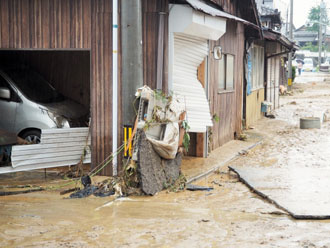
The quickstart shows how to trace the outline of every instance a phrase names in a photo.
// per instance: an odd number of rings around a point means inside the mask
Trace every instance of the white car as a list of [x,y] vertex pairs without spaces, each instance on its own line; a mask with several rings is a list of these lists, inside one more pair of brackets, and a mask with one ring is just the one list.
[[330,66],[330,58],[328,57],[325,62],[321,64],[320,69],[320,71],[327,72],[329,72]]
[[14,133],[22,138],[34,143],[39,143],[40,139],[41,129],[56,128],[74,127],[76,122],[88,119],[88,111],[81,105],[65,97],[59,93],[40,75],[36,72],[25,68],[2,68],[0,71],[0,111],[1,115],[0,122],[0,128],[10,132]]
[[305,58],[304,60],[303,71],[312,71],[314,70],[313,59],[309,58]]

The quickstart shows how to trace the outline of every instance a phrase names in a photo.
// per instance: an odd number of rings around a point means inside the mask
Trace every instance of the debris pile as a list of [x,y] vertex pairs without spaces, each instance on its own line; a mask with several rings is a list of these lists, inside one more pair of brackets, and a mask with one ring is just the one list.
[[81,182],[85,187],[71,194],[69,198],[80,198],[92,195],[96,196],[123,195],[139,195],[143,194],[150,195],[154,195],[164,189],[169,189],[175,191],[184,189],[185,181],[180,169],[181,165],[183,147],[189,147],[189,136],[187,132],[189,127],[185,120],[185,105],[176,96],[172,95],[168,96],[159,91],[153,91],[149,87],[145,86],[137,90],[136,96],[139,103],[135,125],[133,129],[132,136],[129,138],[128,143],[132,142],[132,157],[128,159],[121,175],[117,177],[114,177],[97,185],[92,185],[89,175],[82,177]]
[[92,181],[90,177],[87,175],[81,177],[81,184],[82,184],[84,188],[83,189],[79,189],[75,192],[70,195],[70,198],[82,198],[87,197],[91,195],[93,195],[97,197],[104,197],[114,195],[116,194],[120,196],[122,195],[121,188],[117,186],[119,185],[116,179],[114,178],[107,179],[95,185],[92,185]]
[[142,190],[145,194],[150,195],[154,195],[158,192],[166,188],[167,185],[172,185],[179,178],[180,174],[180,168],[182,157],[182,153],[179,152],[174,159],[165,159],[159,156],[153,148],[152,144],[147,138],[145,133],[141,130],[138,146],[139,146],[138,165],[138,176],[140,180]]
[[173,95],[167,96],[161,92],[157,91],[153,91],[148,87],[144,86],[137,91],[137,97],[140,97],[140,102],[137,120],[138,131],[135,139],[133,159],[137,164],[137,176],[142,192],[148,195],[154,195],[158,192],[174,184],[180,178],[180,169],[182,158],[182,149],[180,149],[184,142],[184,136],[187,136],[186,132],[189,127],[183,125],[185,117],[185,107],[183,103]]

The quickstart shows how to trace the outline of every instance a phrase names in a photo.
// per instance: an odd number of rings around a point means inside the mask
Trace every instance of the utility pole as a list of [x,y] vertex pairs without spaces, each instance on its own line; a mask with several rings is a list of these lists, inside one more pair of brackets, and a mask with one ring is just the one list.
[[324,4],[323,0],[322,0],[320,4],[320,8],[319,25],[319,40],[318,42],[319,48],[318,65],[320,70],[321,64],[322,55],[321,57],[322,50],[322,31],[323,33],[322,28],[323,14]]
[[135,93],[137,89],[143,86],[143,78],[142,37],[142,0],[126,1],[121,1],[121,34],[122,52],[121,65],[122,71],[121,75],[122,85],[122,101],[123,125],[133,125],[134,123],[135,112],[133,107],[133,103],[135,98]]
[[288,34],[288,30],[289,20],[288,16],[289,8],[287,8],[286,19],[286,25],[285,29],[286,28],[285,33],[286,37]]
[[[288,55],[288,91],[291,91],[292,85],[292,55],[291,51]],[[292,33],[293,25],[293,0],[290,0],[290,20],[289,33],[289,37],[292,42],[293,39],[293,31]]]

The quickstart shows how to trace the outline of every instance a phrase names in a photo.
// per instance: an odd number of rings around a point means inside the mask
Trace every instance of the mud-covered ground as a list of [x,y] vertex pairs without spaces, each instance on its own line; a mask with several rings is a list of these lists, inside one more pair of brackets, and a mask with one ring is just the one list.
[[[224,167],[214,174],[199,181],[200,185],[212,186],[214,190],[207,192],[196,192],[186,191],[178,193],[163,192],[153,197],[132,197],[115,200],[109,197],[105,198],[65,199],[59,194],[59,190],[0,197],[0,247],[225,247],[291,247],[330,247],[330,221],[314,221],[294,220],[285,213],[254,194]],[[325,122],[320,130],[301,130],[297,128],[299,116],[312,114],[314,108],[318,111],[330,108],[330,84],[324,83],[313,84],[309,83],[295,87],[295,95],[281,98],[281,109],[276,112],[276,120],[264,119],[257,123],[251,133],[263,133],[264,139],[263,144],[232,162],[231,165],[278,166],[312,166],[317,167],[328,166],[330,141],[329,137],[330,122]],[[1,184],[23,183],[34,178],[28,174],[20,174],[20,179],[2,178]],[[34,185],[42,181],[41,175],[37,180],[33,180]]]

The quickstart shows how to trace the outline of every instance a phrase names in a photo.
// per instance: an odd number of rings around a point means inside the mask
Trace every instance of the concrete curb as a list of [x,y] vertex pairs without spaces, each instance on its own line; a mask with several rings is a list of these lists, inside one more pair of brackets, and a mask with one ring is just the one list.
[[228,163],[232,161],[238,157],[242,151],[248,151],[263,143],[263,139],[250,146],[247,149],[243,149],[239,151],[230,158],[219,164],[218,164],[212,168],[200,174],[189,179],[188,178],[186,183],[189,184],[196,181],[201,179],[205,177],[214,172],[221,167],[222,167]]

